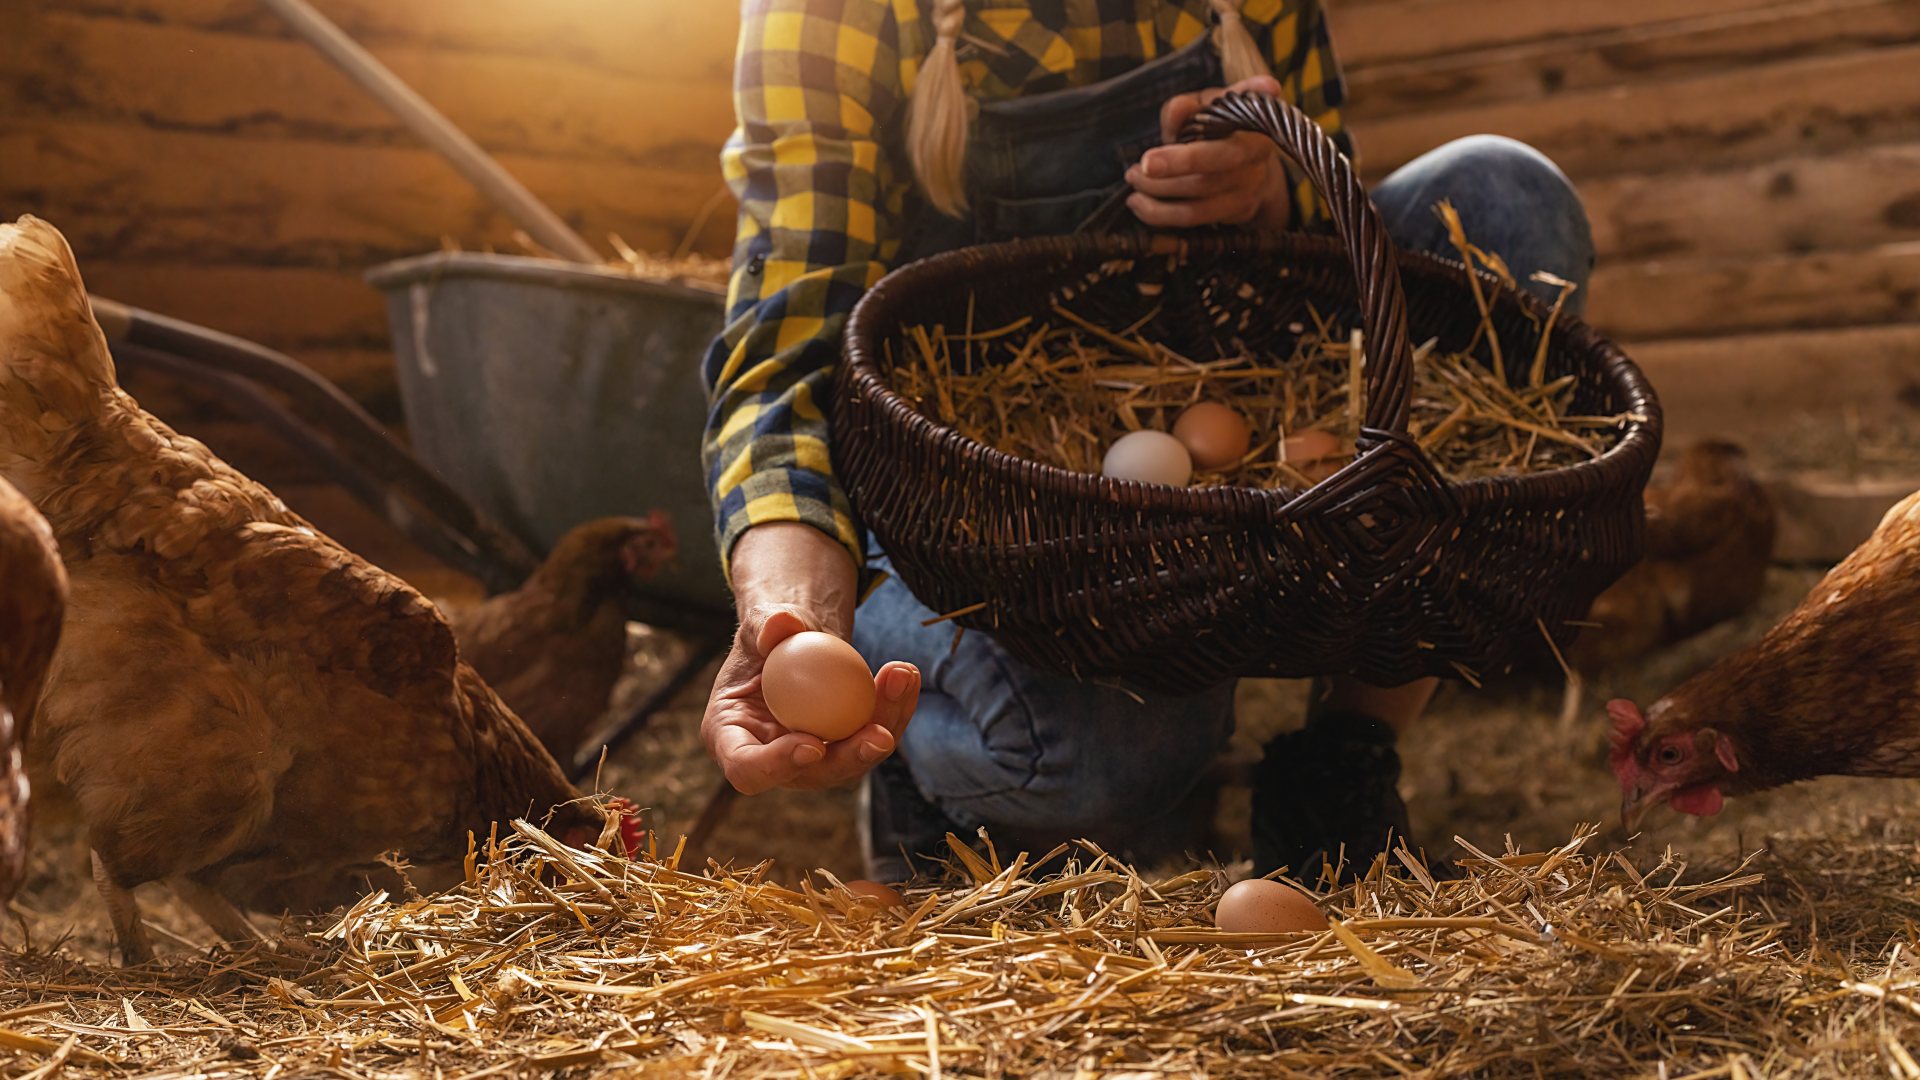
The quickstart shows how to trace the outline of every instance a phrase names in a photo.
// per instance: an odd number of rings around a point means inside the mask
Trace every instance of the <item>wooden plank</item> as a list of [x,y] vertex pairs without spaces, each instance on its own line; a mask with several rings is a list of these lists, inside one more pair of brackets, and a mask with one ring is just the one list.
[[[58,119],[154,124],[176,131],[407,147],[419,145],[414,137],[334,66],[303,42],[57,13],[44,18],[45,37],[0,73],[0,108]],[[665,79],[643,72],[615,73],[532,57],[457,53],[439,48],[395,46],[382,50],[379,58],[491,152],[566,159],[586,159],[717,175],[719,149],[734,125],[730,78]]]
[[1763,478],[1778,513],[1779,530],[1776,539],[1774,557],[1779,562],[1834,563],[1843,559],[1871,536],[1891,508],[1913,492],[1920,491],[1920,475],[1894,478],[1848,480],[1840,477],[1789,474]]
[[1920,241],[1863,250],[1751,258],[1664,261],[1599,267],[1593,279],[1588,317],[1594,324],[1620,340],[1713,336],[1773,329],[1803,329],[1899,322],[1920,322]]
[[1560,96],[1549,109],[1530,102],[1515,102],[1383,119],[1355,129],[1364,174],[1373,180],[1431,148],[1461,137],[1483,133],[1505,134],[1541,149],[1576,179],[1707,165],[1731,165],[1868,144],[1911,141],[1920,135],[1920,46],[1905,46]]
[[1699,255],[1724,257],[1867,247],[1874,244],[1920,239],[1920,142],[1853,149],[1829,155],[1802,156],[1738,168],[1596,178],[1579,184],[1603,264],[1610,260]]
[[[439,248],[446,238],[472,248],[514,249],[511,226],[428,150],[393,147],[348,147],[297,139],[268,140],[159,130],[134,125],[77,121],[54,125],[0,114],[0,160],[9,162],[9,187],[0,187],[0,216],[37,212],[67,232],[83,256],[218,263],[273,263],[361,270],[382,260]],[[502,162],[594,243],[614,231],[642,250],[669,250],[684,234],[692,208],[708,202],[720,187],[716,176],[607,163],[589,164],[502,155]],[[724,209],[700,236],[702,250],[724,252],[733,227]]]
[[1905,324],[1881,327],[1833,329],[1631,344],[1625,350],[1648,376],[1666,410],[1668,443],[1679,446],[1698,438],[1721,437],[1756,445],[1766,442],[1792,417],[1803,414],[1840,416],[1851,407],[1870,423],[1920,413],[1920,325]]
[[1520,99],[1545,104],[1562,94],[1652,79],[1702,75],[1769,63],[1920,42],[1920,5],[1908,0],[1800,0],[1791,3],[1677,21],[1628,26],[1493,50],[1441,55],[1351,69],[1348,78],[1349,97],[1345,110],[1351,122],[1362,125],[1375,118]]
[[[463,0],[435,3],[422,0],[316,0],[316,7],[376,54],[389,45],[426,46],[454,51],[543,58],[556,63],[632,74],[649,72],[660,81],[729,79],[738,29],[738,4],[703,4],[696,11],[673,0],[567,0],[563,3],[534,3],[527,0]],[[43,9],[262,37],[291,38],[283,23],[254,0],[36,0]]]
[[1586,0],[1574,3],[1533,0],[1412,0],[1354,5],[1334,0],[1327,5],[1333,38],[1346,67],[1354,70],[1398,60],[1461,53],[1526,42],[1674,21],[1767,6],[1766,0]]

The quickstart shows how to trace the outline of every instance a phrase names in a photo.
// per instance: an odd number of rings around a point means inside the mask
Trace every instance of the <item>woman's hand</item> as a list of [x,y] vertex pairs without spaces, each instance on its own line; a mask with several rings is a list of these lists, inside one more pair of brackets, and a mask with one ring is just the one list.
[[829,744],[811,735],[789,731],[771,716],[760,690],[764,658],[778,642],[805,630],[820,630],[846,639],[851,633],[858,573],[841,545],[809,525],[772,523],[750,529],[737,540],[730,563],[741,623],[730,653],[722,664],[701,726],[708,751],[737,790],[752,795],[778,787],[823,788],[857,779],[894,751],[917,702],[921,674],[911,665],[897,662],[884,665],[875,677],[877,694],[872,721],[848,738]]
[[1201,109],[1229,91],[1250,91],[1278,95],[1282,88],[1272,76],[1262,76],[1229,86],[1176,96],[1164,105],[1161,118],[1164,145],[1148,151],[1128,172],[1125,180],[1136,190],[1127,203],[1142,223],[1159,228],[1187,228],[1212,224],[1247,225],[1276,230],[1285,228],[1290,218],[1291,198],[1287,173],[1276,148],[1267,136],[1241,131],[1225,139],[1178,144],[1179,132]]

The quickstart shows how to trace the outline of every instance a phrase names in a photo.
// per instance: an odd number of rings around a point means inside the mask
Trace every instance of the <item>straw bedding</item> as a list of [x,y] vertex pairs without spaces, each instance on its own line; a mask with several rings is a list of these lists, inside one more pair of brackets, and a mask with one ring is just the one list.
[[1592,850],[1591,830],[1548,852],[1468,852],[1457,878],[1437,881],[1410,855],[1325,898],[1333,930],[1284,938],[1235,937],[1210,929],[1209,910],[1225,879],[1212,869],[1149,880],[1086,845],[1055,874],[1029,875],[1026,860],[961,855],[951,888],[910,890],[905,909],[863,907],[825,877],[789,890],[751,871],[691,875],[665,859],[633,862],[565,848],[529,824],[519,823],[475,860],[466,883],[435,897],[371,897],[275,953],[209,954],[153,971],[86,968],[59,951],[8,956],[0,989],[0,1040],[17,1054],[12,1073],[161,1076],[464,1076],[573,1071],[642,1076],[1228,1076],[1881,1075],[1920,1076],[1920,984],[1899,944],[1885,957],[1795,951],[1762,878],[1747,868],[1694,880],[1672,855],[1649,866]]
[[[895,390],[930,419],[1002,452],[1077,472],[1098,473],[1106,450],[1121,436],[1140,429],[1170,430],[1182,409],[1204,399],[1229,403],[1247,420],[1255,436],[1246,456],[1222,469],[1196,475],[1193,484],[1272,488],[1308,487],[1353,455],[1365,404],[1362,386],[1368,346],[1360,332],[1340,328],[1309,307],[1309,320],[1287,327],[1290,350],[1275,356],[1256,351],[1216,360],[1198,360],[1142,333],[1159,315],[1157,308],[1128,328],[1098,325],[1065,303],[1055,303],[1050,317],[1026,318],[998,327],[964,324],[909,327],[900,354],[889,356]],[[1522,353],[1499,337],[1479,278],[1470,278],[1481,319],[1476,337],[1458,352],[1441,351],[1432,340],[1416,347],[1409,433],[1451,480],[1546,471],[1597,458],[1616,441],[1630,415],[1582,415],[1575,407],[1576,378],[1547,376],[1553,328],[1574,286],[1549,274],[1539,276],[1558,292],[1534,349]],[[1501,259],[1472,245],[1451,206],[1438,206],[1462,260],[1513,287],[1516,280]],[[1290,461],[1286,438],[1315,431],[1332,435],[1342,447],[1330,462]]]

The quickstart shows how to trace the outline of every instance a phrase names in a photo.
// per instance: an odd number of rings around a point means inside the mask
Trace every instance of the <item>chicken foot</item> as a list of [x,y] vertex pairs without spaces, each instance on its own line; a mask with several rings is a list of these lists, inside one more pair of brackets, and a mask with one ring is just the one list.
[[124,966],[134,966],[151,962],[154,957],[152,945],[141,917],[137,900],[132,891],[116,882],[97,850],[90,852],[94,882],[106,906],[114,929],[116,942]]
[[201,919],[226,946],[235,947],[269,944],[267,937],[246,914],[215,888],[184,876],[170,878],[168,883],[175,895]]

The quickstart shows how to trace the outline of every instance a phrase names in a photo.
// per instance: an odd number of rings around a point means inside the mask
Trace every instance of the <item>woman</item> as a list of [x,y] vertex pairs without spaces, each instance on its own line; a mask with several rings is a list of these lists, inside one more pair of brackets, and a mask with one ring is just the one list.
[[[1126,208],[1148,227],[1325,228],[1324,210],[1262,136],[1175,145],[1180,126],[1226,87],[1285,95],[1351,152],[1338,112],[1345,92],[1317,0],[746,0],[735,90],[739,127],[723,159],[741,206],[728,327],[705,361],[713,405],[704,452],[718,518],[718,540],[740,610],[740,633],[717,679],[702,728],[708,748],[740,791],[831,785],[866,777],[863,829],[871,877],[898,881],[951,830],[967,835],[980,826],[1036,845],[1075,835],[1120,842],[1187,794],[1233,730],[1233,684],[1183,698],[1140,698],[1024,667],[979,633],[954,640],[898,580],[886,579],[830,469],[823,403],[847,316],[863,292],[894,266],[963,244],[1074,231],[1127,187]],[[1324,854],[1364,863],[1407,828],[1394,738],[1425,709],[1433,681],[1382,689],[1333,678],[1317,693],[1306,729],[1270,743],[1255,788],[1257,866],[1315,873]],[[1584,285],[1593,262],[1587,222],[1567,179],[1540,154],[1509,140],[1479,136],[1446,146],[1400,169],[1372,193],[1398,243],[1412,250],[1443,250],[1447,237],[1431,206],[1450,197],[1480,245],[1501,253],[1520,278],[1542,269]],[[806,627],[845,636],[878,668],[874,722],[832,746],[780,727],[757,694],[761,659],[776,642]]]

